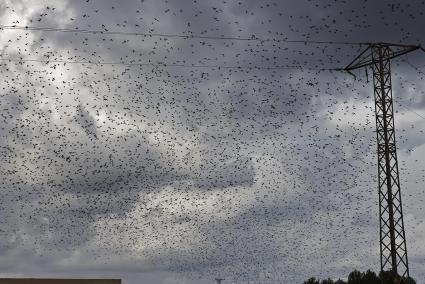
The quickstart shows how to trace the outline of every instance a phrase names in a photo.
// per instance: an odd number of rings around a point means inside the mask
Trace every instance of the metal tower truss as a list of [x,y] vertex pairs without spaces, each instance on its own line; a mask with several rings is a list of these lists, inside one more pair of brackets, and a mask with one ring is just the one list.
[[395,137],[392,94],[390,60],[384,60],[391,52],[390,47],[377,47],[372,47],[372,55],[373,61],[372,65],[375,102],[376,126],[378,151],[379,201],[380,225],[381,270],[391,270],[400,274],[400,276],[409,276],[405,234],[403,218],[399,176]]
[[373,72],[373,76],[375,107],[377,142],[378,168],[379,184],[378,182],[379,202],[380,226],[380,247],[381,271],[386,271],[390,270],[400,276],[405,277],[409,276],[409,272],[406,241],[403,217],[396,144],[394,122],[391,76],[391,67],[390,63],[391,59],[420,48],[419,46],[404,45],[383,43],[372,44],[344,69],[351,74],[352,70],[364,67],[366,68],[371,67]]

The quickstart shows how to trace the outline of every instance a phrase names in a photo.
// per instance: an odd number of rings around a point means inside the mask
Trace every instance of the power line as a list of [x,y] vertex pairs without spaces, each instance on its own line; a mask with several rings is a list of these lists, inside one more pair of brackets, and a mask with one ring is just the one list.
[[401,104],[400,102],[396,101],[397,104],[402,107],[415,114],[419,117],[425,120],[425,116],[422,115],[418,113],[412,109],[408,107]]
[[401,60],[405,62],[409,65],[415,70],[419,73],[423,75],[425,75],[425,73],[417,67],[412,64],[411,62],[406,59],[403,59]]
[[93,34],[112,35],[140,36],[149,37],[163,37],[172,38],[195,39],[227,40],[244,41],[273,42],[297,43],[310,44],[325,44],[348,45],[367,45],[370,43],[360,42],[330,41],[299,40],[291,40],[283,38],[282,39],[270,38],[261,39],[253,35],[252,37],[234,37],[218,36],[196,35],[169,34],[155,33],[129,32],[102,30],[96,30],[78,29],[80,28],[72,29],[63,28],[41,27],[26,26],[8,25],[0,25],[0,30],[16,30],[37,31],[54,32],[77,33]]
[[[425,75],[425,73],[417,67],[412,64],[409,60],[403,58],[402,61],[406,62],[409,66],[411,66],[414,70],[423,75]],[[412,109],[408,107],[401,104],[400,102],[396,101],[398,105],[399,104],[402,107],[415,114],[419,117],[425,120],[425,116],[422,115],[418,113]],[[422,47],[420,48],[425,51]]]
[[38,59],[8,58],[0,56],[0,61],[5,61],[22,63],[23,62],[37,62],[49,64],[50,63],[80,64],[107,65],[141,66],[164,67],[173,67],[196,68],[205,68],[228,69],[239,69],[262,70],[281,70],[285,69],[292,70],[296,69],[301,70],[328,71],[337,71],[341,69],[334,68],[336,69],[326,68],[318,68],[304,67],[300,65],[296,66],[291,66],[287,65],[283,66],[273,66],[269,67],[263,66],[237,66],[215,65],[205,65],[193,64],[189,65],[185,64],[169,63],[152,63],[122,62],[86,61],[72,61],[56,59],[51,60],[47,59],[46,60]]

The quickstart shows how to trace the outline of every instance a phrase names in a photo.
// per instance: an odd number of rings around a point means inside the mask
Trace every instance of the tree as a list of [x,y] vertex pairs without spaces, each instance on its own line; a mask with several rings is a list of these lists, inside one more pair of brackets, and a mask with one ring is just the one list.
[[315,280],[317,279],[314,277],[311,278],[304,282],[304,284],[320,284],[319,280]]
[[391,271],[382,271],[379,273],[379,277],[382,283],[383,284],[394,284],[396,279],[397,275],[390,270]]
[[404,280],[404,284],[416,284],[416,281],[412,278],[410,277],[406,277],[408,278],[402,279]]
[[311,278],[302,284],[416,284],[416,282],[413,278],[409,277],[405,278],[405,277],[401,278],[400,276],[396,274],[391,271],[381,271],[378,278],[375,272],[369,270],[364,273],[356,270],[354,270],[349,274],[348,279],[348,283],[340,279],[336,281],[331,280],[330,278],[322,280],[322,282],[315,278]]
[[348,279],[348,284],[363,284],[362,280],[363,280],[364,273],[363,273],[359,271],[355,270],[349,274]]
[[369,270],[363,275],[361,284],[380,284],[381,282],[379,278],[376,274],[376,273],[370,270]]

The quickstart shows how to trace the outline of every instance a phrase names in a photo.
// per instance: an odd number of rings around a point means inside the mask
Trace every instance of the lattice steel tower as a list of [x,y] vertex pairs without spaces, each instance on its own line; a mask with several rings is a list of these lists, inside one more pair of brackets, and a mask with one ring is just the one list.
[[394,58],[420,48],[420,46],[404,45],[384,43],[374,43],[369,45],[366,49],[345,68],[346,72],[363,67],[368,68],[372,67],[373,77],[375,107],[377,142],[378,170],[379,182],[378,186],[379,198],[380,230],[380,249],[381,271],[386,271],[390,270],[394,273],[400,276],[405,277],[409,276],[409,272],[407,252],[402,206],[398,166],[394,122],[390,61]]

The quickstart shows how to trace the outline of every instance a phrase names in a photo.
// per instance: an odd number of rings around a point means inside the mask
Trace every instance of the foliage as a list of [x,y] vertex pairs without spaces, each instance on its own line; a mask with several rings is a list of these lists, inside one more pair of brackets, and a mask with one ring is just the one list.
[[348,277],[348,284],[363,284],[364,273],[363,273],[359,271],[355,270],[351,272]]
[[313,277],[309,279],[302,284],[320,284],[319,280],[315,280],[317,279]]
[[368,284],[372,284],[381,283],[380,279],[379,278],[376,274],[376,273],[370,270],[369,269],[366,273],[365,272],[361,281],[361,283]]
[[413,278],[409,277],[407,277],[405,281],[405,284],[416,284],[416,282]]
[[329,278],[321,281],[313,277],[303,283],[304,284],[399,284],[416,284],[416,281],[412,277],[402,278],[391,271],[380,271],[379,276],[374,272],[370,270],[362,272],[355,270],[348,275],[348,283],[340,279],[335,281]]

